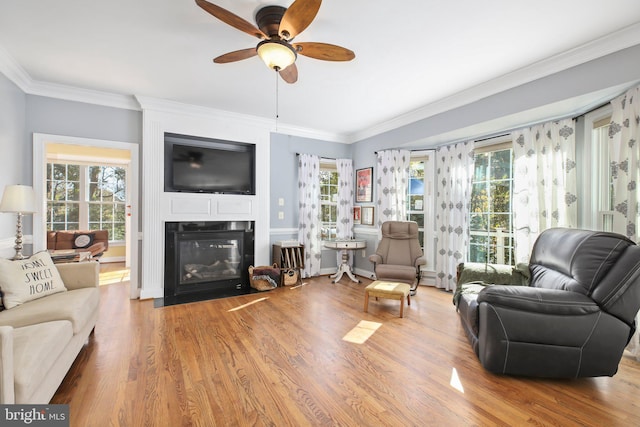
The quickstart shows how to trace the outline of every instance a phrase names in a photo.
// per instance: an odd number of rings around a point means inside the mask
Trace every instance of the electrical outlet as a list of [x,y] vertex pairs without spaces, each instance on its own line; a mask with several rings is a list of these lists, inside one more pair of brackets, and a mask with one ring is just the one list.
[[278,206],[284,206],[284,198],[278,198]]
[[284,213],[283,211],[279,211],[278,214],[278,218],[279,220],[283,220],[284,218]]

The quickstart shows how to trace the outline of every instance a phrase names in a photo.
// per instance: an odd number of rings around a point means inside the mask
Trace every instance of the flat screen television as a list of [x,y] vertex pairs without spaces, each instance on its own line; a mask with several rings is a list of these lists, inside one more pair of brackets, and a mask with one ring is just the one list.
[[250,144],[201,138],[172,134],[165,134],[165,191],[172,192],[187,192],[255,195],[255,144]]

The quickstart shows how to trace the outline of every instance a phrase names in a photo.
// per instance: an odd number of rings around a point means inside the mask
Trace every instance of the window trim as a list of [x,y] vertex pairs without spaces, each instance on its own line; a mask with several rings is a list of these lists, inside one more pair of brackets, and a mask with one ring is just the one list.
[[[598,178],[601,174],[600,167],[596,153],[592,136],[592,131],[595,124],[612,115],[613,111],[611,104],[609,103],[595,110],[584,115],[583,138],[584,144],[577,144],[575,148],[582,147],[582,173],[578,175],[577,187],[582,189],[595,188],[599,188],[601,184]],[[600,209],[598,202],[598,198],[594,196],[593,191],[581,191],[578,209],[578,223],[582,228],[591,229],[597,229],[599,222],[598,218]]]
[[[488,139],[485,143],[474,149],[474,157],[479,154],[484,154],[507,150],[511,150],[511,175],[509,180],[494,180],[497,181],[510,181],[510,186],[511,196],[509,202],[509,208],[510,222],[512,229],[507,232],[511,235],[511,246],[502,246],[502,252],[510,249],[515,251],[515,231],[513,228],[513,187],[514,173],[513,169],[514,163],[512,134],[507,134]],[[470,260],[471,242],[471,219],[472,213],[470,208],[468,212],[469,217],[468,221],[469,243],[466,258]],[[513,258],[510,265],[515,265],[515,258]],[[471,181],[472,189],[474,176],[472,174]],[[500,248],[496,245],[496,256]],[[486,181],[490,183],[489,174]],[[484,262],[490,262],[489,257]],[[486,255],[490,257],[490,250]]]
[[[61,155],[54,153],[49,153],[45,158],[45,164],[54,164],[77,165],[80,169],[79,173],[80,177],[79,201],[64,201],[64,203],[78,203],[79,215],[78,222],[80,227],[85,227],[89,230],[89,209],[92,204],[110,204],[109,202],[99,201],[89,201],[87,194],[89,187],[89,167],[93,166],[104,167],[111,167],[124,169],[125,173],[125,185],[128,185],[130,171],[129,162],[114,158],[106,162],[92,157],[68,155]],[[120,204],[124,205],[125,213],[125,234],[124,239],[112,240],[110,238],[109,243],[117,246],[126,244],[127,228],[127,215],[129,195],[128,189],[125,189],[126,194],[124,202],[112,202],[113,205]],[[49,223],[48,212],[44,218],[45,230]],[[46,196],[45,190],[45,207],[51,201]],[[45,181],[50,178],[45,175]]]
[[[336,160],[330,159],[320,158],[320,171],[329,171],[333,172],[338,173],[337,164]],[[322,192],[320,187],[320,198],[319,202],[320,210],[321,215],[323,206],[336,206],[336,217],[337,215],[337,202],[329,201],[322,201]],[[323,227],[324,229],[324,224],[329,224],[331,223],[326,223],[320,220],[319,223],[319,228],[321,231]],[[321,238],[322,242],[336,238],[329,235],[329,239]],[[337,217],[335,223],[333,223],[337,228]]]
[[[421,267],[422,271],[435,272],[435,258],[436,248],[435,225],[435,183],[436,179],[435,170],[435,161],[436,149],[419,150],[411,151],[410,156],[410,161],[417,161],[424,160],[424,184],[423,209],[422,211],[424,223],[421,229],[423,236],[423,253],[427,261],[426,265]],[[407,208],[407,220],[410,211]],[[409,197],[406,201],[409,202]],[[414,210],[413,213],[418,212]]]

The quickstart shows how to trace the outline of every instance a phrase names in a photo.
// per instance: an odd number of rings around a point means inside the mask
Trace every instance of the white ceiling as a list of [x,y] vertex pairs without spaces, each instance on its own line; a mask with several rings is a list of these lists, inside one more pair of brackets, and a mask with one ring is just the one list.
[[[364,0],[325,0],[314,22],[295,40],[333,43],[353,50],[357,56],[352,62],[326,62],[298,56],[299,81],[291,86],[279,80],[279,124],[338,135],[355,135],[434,104],[514,72],[588,44],[640,22],[639,0],[545,0],[531,1],[495,0],[416,0],[394,1]],[[157,98],[273,119],[276,113],[276,76],[257,57],[230,64],[214,64],[211,59],[227,52],[254,46],[258,40],[217,20],[197,6],[193,0],[113,0],[100,2],[91,0],[5,0],[0,3],[0,51],[36,85],[51,84],[118,94]],[[255,12],[262,6],[274,4],[288,6],[294,0],[210,0],[252,23]],[[532,71],[525,79],[532,80],[543,76]],[[605,48],[612,51],[628,46],[609,46]],[[526,83],[521,77],[510,85]],[[577,63],[558,65],[564,69]],[[493,88],[508,89],[498,84]]]

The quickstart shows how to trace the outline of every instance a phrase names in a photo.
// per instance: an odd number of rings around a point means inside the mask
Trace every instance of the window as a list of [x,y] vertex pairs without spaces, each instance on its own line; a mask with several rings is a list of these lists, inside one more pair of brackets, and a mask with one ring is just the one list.
[[409,175],[409,181],[407,199],[407,219],[416,222],[419,228],[419,241],[428,264],[422,270],[434,271],[435,267],[435,245],[434,220],[434,198],[435,172],[433,151],[429,150],[423,151],[412,151],[411,156]]
[[47,163],[47,230],[78,230],[80,221],[80,166],[76,165],[57,164]]
[[588,121],[592,123],[591,136],[591,188],[596,189],[590,194],[593,208],[592,212],[597,212],[597,218],[587,218],[586,221],[591,220],[591,224],[595,224],[595,229],[627,235],[627,222],[625,218],[616,208],[615,198],[616,186],[613,176],[610,148],[611,141],[609,133],[611,118],[610,108],[603,108],[593,113],[598,117],[598,113],[605,115],[594,121]]
[[512,172],[513,156],[509,143],[504,145],[488,147],[484,150],[480,149],[476,150],[472,188],[470,215],[470,233],[469,262],[483,262],[513,265],[514,261],[514,251],[512,221],[511,198],[513,186],[513,176]]
[[418,158],[412,157],[410,164],[410,171],[407,202],[407,216],[409,221],[414,221],[418,224],[419,230],[419,238],[420,246],[424,248],[425,190],[425,158]]
[[338,186],[338,174],[335,162],[321,162],[319,176],[320,174],[320,215],[321,239],[325,240],[336,239],[337,210]]
[[93,230],[104,229],[109,230],[110,241],[120,241],[125,240],[126,198],[126,169],[122,167],[102,165],[84,165],[57,163],[49,162],[47,166],[47,206],[46,221],[48,230],[77,230],[82,229]]

